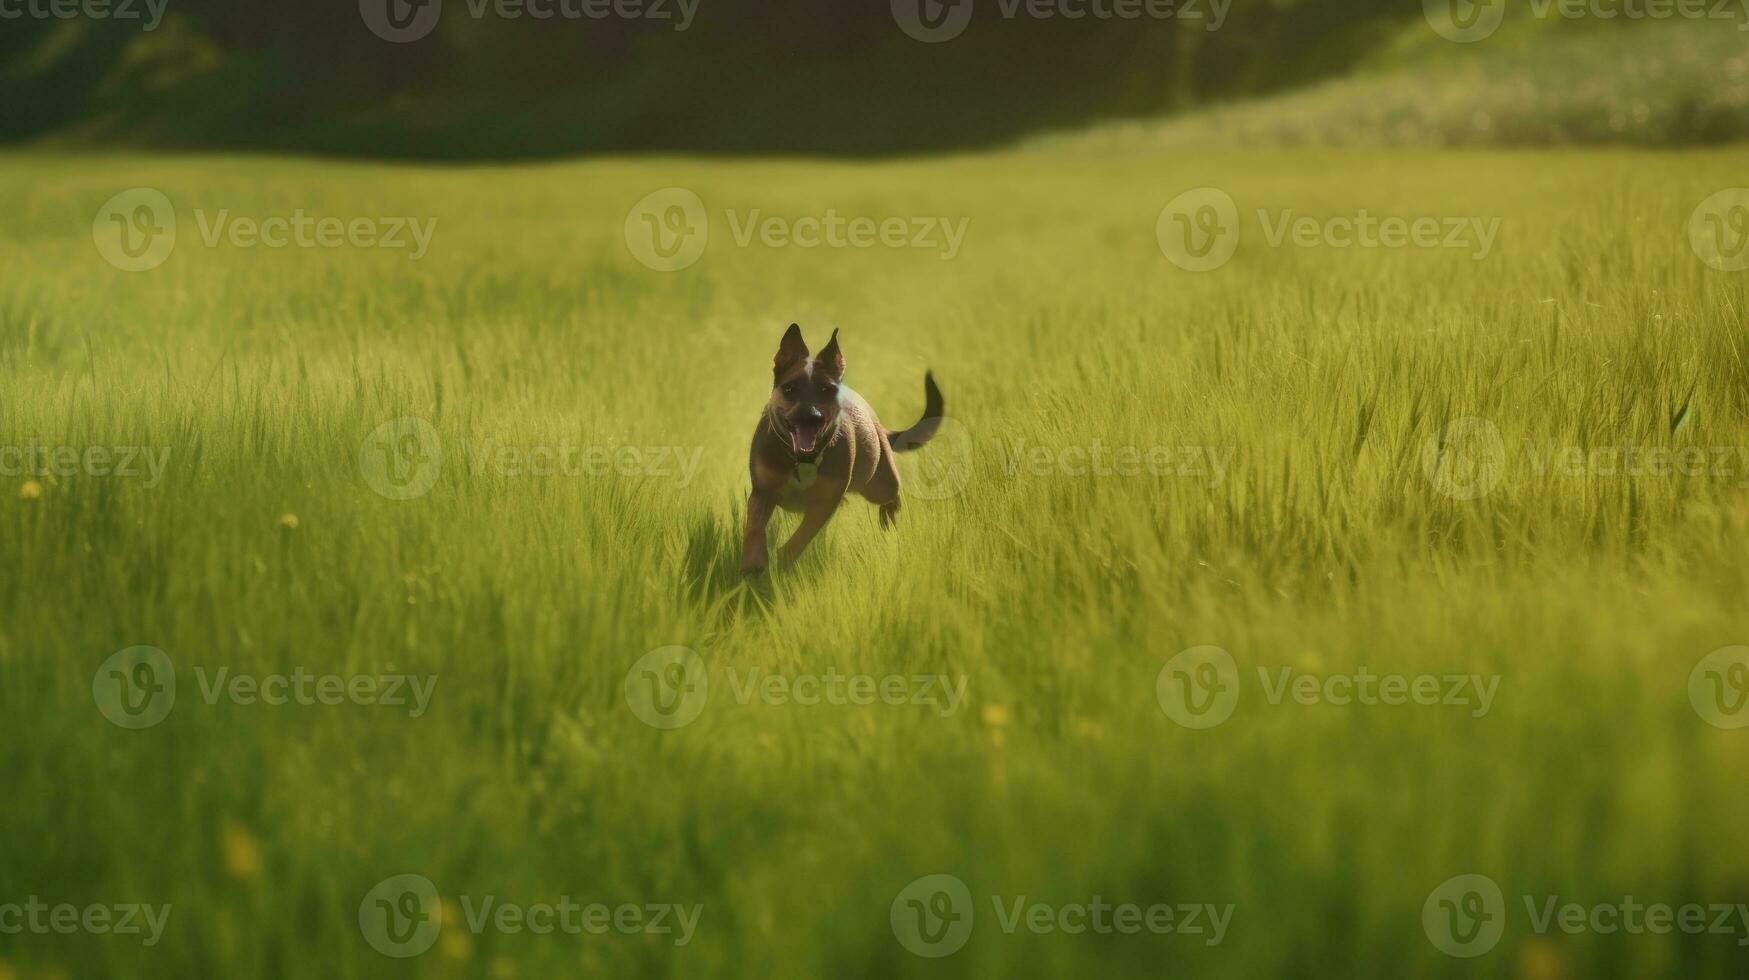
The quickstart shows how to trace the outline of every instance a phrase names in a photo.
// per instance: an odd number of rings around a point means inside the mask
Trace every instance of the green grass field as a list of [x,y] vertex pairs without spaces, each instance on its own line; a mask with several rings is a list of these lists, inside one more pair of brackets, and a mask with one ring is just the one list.
[[[1741,976],[1749,922],[1728,933],[1538,931],[1529,905],[1749,902],[1749,733],[1708,723],[1690,680],[1708,653],[1749,641],[1749,378],[1746,273],[1709,269],[1689,243],[1690,216],[1708,195],[1743,182],[1745,152],[1114,154],[1063,146],[983,156],[861,164],[667,159],[442,170],[251,158],[0,157],[0,447],[45,447],[37,474],[0,457],[0,709],[5,719],[0,902],[170,905],[158,942],[82,928],[0,934],[0,977],[1107,976]],[[911,492],[895,532],[852,500],[796,567],[746,581],[736,571],[749,439],[780,332],[794,320],[816,346],[839,327],[851,384],[896,428],[916,420],[928,367],[946,394],[950,434],[900,463]],[[967,220],[955,255],[940,247],[798,248],[735,240],[749,217],[824,215]],[[435,219],[428,250],[208,245],[202,229],[299,211],[315,217]],[[1320,219],[1370,215],[1500,221],[1488,249],[1270,244],[1283,210]],[[471,926],[486,896],[507,904],[679,905],[699,912],[692,934]],[[1055,910],[1090,902],[1228,908],[1223,933],[1047,931],[1007,920],[1018,898]],[[120,272],[94,245],[93,221],[115,193],[157,188],[177,209],[176,249],[155,270]],[[709,245],[690,268],[654,272],[627,248],[628,211],[670,185],[692,189],[709,209]],[[1168,262],[1155,233],[1166,202],[1205,185],[1232,196],[1242,229],[1231,262],[1197,273]],[[168,716],[137,731],[110,722],[95,701],[113,654],[139,645],[163,650],[177,682]],[[1442,954],[1422,913],[1443,881],[1472,873],[1498,883],[1500,940],[1475,959]],[[224,675],[431,678],[423,710],[348,697],[274,705],[214,684]],[[428,878],[442,899],[434,944],[406,959],[373,949],[367,894],[402,873]],[[1361,705],[1326,696],[1363,668],[1373,676],[1473,678],[1454,702]],[[916,908],[939,913],[933,874],[964,882],[964,947],[925,958],[897,936]],[[673,672],[639,658],[672,645],[697,651],[688,725],[658,728]],[[1181,650],[1225,649],[1235,668],[1193,692]],[[1193,728],[1175,695],[1220,690],[1231,717]],[[874,703],[797,703],[813,676]],[[1701,671],[1724,705],[1742,692],[1738,674]],[[1310,677],[1325,695],[1281,694],[1282,677]]]

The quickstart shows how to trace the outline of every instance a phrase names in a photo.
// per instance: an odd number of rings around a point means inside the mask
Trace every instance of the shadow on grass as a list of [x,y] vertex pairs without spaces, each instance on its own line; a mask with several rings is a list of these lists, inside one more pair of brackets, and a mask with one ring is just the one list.
[[726,517],[718,512],[701,513],[692,522],[688,530],[682,558],[682,587],[686,598],[705,607],[710,615],[729,626],[745,615],[771,613],[778,596],[774,577],[778,572],[772,568],[751,575],[740,572],[740,544],[745,508],[737,503]]

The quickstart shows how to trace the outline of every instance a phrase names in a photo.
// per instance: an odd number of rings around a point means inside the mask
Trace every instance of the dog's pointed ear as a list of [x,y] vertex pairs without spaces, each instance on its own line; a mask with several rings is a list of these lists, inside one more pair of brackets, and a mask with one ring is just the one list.
[[834,329],[831,339],[816,359],[816,363],[823,367],[836,380],[841,379],[845,369],[845,361],[838,344],[837,335],[838,331]]
[[792,323],[784,334],[773,362],[774,383],[782,378],[789,370],[809,356],[809,351],[802,336],[799,325]]

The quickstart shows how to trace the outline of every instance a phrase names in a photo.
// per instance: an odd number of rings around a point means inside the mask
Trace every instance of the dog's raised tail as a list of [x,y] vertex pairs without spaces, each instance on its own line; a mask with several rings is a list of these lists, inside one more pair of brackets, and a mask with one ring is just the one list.
[[894,452],[904,452],[924,446],[936,433],[944,417],[944,401],[931,372],[926,372],[924,381],[925,393],[925,408],[922,418],[910,428],[900,431],[887,430],[887,436]]

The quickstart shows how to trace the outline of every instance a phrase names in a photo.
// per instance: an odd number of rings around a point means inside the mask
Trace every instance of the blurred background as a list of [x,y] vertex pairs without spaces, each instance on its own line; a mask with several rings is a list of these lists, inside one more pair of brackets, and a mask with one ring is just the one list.
[[[0,31],[0,141],[11,143],[259,150],[392,158],[507,159],[586,153],[681,152],[863,155],[961,150],[1092,126],[1111,139],[1191,146],[1210,142],[1265,146],[1316,144],[1534,145],[1611,142],[1678,146],[1727,142],[1749,134],[1749,43],[1742,0],[1689,5],[1654,16],[1632,0],[1595,0],[1575,17],[1544,1],[1499,6],[1504,0],[1165,0],[1034,0],[896,0],[855,4],[765,0],[374,0],[257,4],[220,0],[110,0],[110,16],[10,16]],[[1430,26],[1444,19],[1476,35],[1455,40]],[[14,13],[55,0],[8,0]]]

